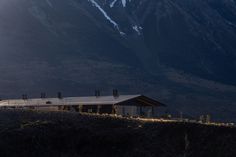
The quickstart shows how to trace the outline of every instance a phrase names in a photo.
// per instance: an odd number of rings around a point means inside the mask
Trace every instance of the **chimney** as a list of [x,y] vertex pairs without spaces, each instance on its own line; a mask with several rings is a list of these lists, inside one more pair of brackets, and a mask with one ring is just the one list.
[[63,93],[59,92],[58,91],[57,96],[59,99],[63,99],[62,94]]
[[96,97],[100,97],[101,95],[99,90],[95,90],[95,95]]
[[27,100],[28,98],[27,94],[23,94],[22,97],[23,100]]
[[113,97],[117,98],[118,96],[119,98],[119,94],[117,89],[113,89]]
[[41,93],[41,98],[43,98],[41,99],[46,98],[46,93]]

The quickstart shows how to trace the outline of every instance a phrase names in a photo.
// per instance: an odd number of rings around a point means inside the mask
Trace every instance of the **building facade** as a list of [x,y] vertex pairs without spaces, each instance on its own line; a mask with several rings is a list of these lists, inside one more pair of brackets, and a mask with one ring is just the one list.
[[165,105],[155,100],[145,96],[141,95],[120,95],[106,96],[102,96],[96,95],[98,96],[82,97],[70,97],[64,98],[60,97],[56,98],[49,98],[27,99],[3,100],[0,101],[0,108],[7,108],[16,109],[14,108],[23,109],[39,110],[52,111],[69,111],[90,113],[101,114],[115,114],[123,116],[144,117],[153,117],[158,116],[156,111],[160,108],[166,107]]

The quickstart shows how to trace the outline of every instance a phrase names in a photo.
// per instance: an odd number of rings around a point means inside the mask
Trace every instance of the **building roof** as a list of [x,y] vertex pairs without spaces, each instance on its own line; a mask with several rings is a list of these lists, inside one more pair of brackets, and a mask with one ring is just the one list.
[[56,98],[44,98],[28,99],[24,100],[22,99],[18,99],[4,100],[0,101],[0,107],[13,107],[17,106],[21,107],[38,106],[52,106],[56,105],[58,106],[63,105],[67,106],[68,105],[111,105],[121,104],[127,101],[136,99],[137,100],[142,103],[144,103],[147,105],[165,105],[160,103],[159,102],[147,97],[140,95],[121,95],[117,97],[111,96],[103,96],[95,97],[97,96],[79,97],[67,97],[62,99]]

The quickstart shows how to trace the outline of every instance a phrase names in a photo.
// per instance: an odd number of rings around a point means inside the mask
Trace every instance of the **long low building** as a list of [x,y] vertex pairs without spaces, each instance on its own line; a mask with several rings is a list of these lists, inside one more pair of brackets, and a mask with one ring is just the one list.
[[0,108],[20,108],[25,109],[46,110],[51,110],[55,111],[66,110],[80,112],[96,113],[103,114],[115,114],[125,116],[134,116],[153,117],[158,115],[157,111],[165,106],[165,105],[155,100],[150,98],[143,95],[121,95],[117,96],[100,96],[78,97],[68,97],[64,98],[60,97],[56,98],[46,98],[28,99],[26,98],[22,99],[0,100]]

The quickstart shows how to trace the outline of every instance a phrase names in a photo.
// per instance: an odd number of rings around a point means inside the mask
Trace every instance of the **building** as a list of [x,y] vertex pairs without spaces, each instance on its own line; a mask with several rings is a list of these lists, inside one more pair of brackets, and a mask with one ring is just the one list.
[[115,114],[123,116],[136,116],[151,117],[158,116],[157,111],[165,106],[165,105],[155,100],[145,96],[141,95],[123,95],[113,94],[113,96],[102,96],[101,97],[99,93],[95,93],[96,96],[82,97],[70,97],[62,98],[61,94],[59,94],[58,98],[45,98],[29,99],[24,95],[23,99],[8,100],[4,100],[0,101],[0,108],[15,108],[30,109],[41,110],[56,111],[65,110],[79,112],[93,113],[104,114]]

